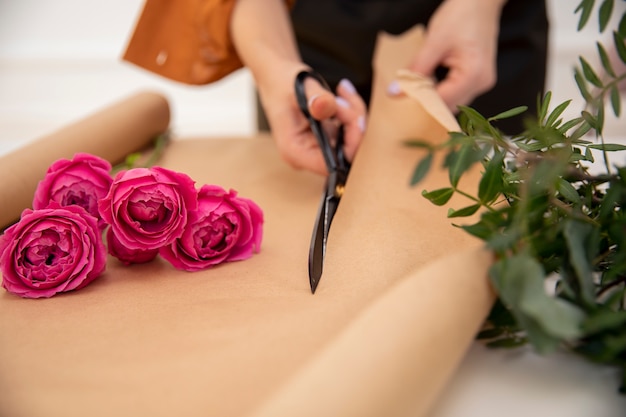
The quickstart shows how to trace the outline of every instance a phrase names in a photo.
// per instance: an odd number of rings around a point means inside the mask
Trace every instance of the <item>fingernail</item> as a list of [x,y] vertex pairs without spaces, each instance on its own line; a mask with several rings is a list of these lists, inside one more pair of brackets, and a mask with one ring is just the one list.
[[345,79],[340,80],[339,85],[344,89],[350,94],[356,94],[356,89],[352,82],[348,79],[344,78]]
[[310,108],[315,100],[321,95],[317,94],[312,96],[311,96],[308,101],[308,107]]
[[343,98],[336,95],[335,100],[337,104],[337,105],[343,108],[349,108],[350,106],[349,102]]
[[365,132],[366,124],[365,116],[361,115],[357,120],[357,124],[361,132]]
[[397,81],[393,81],[388,85],[387,89],[387,93],[390,95],[395,96],[401,94],[401,91],[399,83]]

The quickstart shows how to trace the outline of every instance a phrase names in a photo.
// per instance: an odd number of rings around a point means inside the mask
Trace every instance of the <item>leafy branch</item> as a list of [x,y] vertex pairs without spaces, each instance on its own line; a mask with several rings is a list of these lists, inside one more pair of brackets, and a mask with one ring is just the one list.
[[[464,195],[471,202],[468,206],[448,210],[448,218],[464,218],[480,212],[480,219],[476,223],[456,226],[481,239],[496,254],[496,260],[490,271],[490,278],[499,297],[489,316],[489,326],[478,335],[492,347],[516,347],[530,342],[539,353],[547,353],[564,347],[591,361],[615,366],[623,372],[621,392],[626,391],[626,166],[611,166],[609,154],[626,150],[626,145],[605,142],[603,135],[606,108],[609,104],[615,116],[620,118],[622,106],[618,85],[626,80],[626,72],[616,71],[606,47],[599,41],[596,46],[602,68],[600,73],[582,56],[573,76],[586,105],[579,116],[565,121],[563,115],[571,100],[552,106],[552,94],[548,92],[538,100],[537,116],[526,120],[524,132],[512,137],[505,136],[496,126],[497,121],[524,113],[528,108],[519,107],[489,118],[469,107],[460,107],[461,132],[452,133],[445,143],[437,145],[417,140],[408,141],[406,145],[423,148],[424,156],[417,165],[410,182],[415,187],[432,167],[435,153],[444,152],[443,166],[448,172],[450,186],[434,190],[423,190],[422,195],[436,205],[446,205],[454,194]],[[614,0],[604,0],[598,6],[594,0],[582,0],[576,10],[580,15],[578,30],[583,29],[597,8],[600,32],[607,30],[614,10]],[[619,60],[626,65],[626,10],[612,34],[613,47]],[[460,188],[461,177],[477,164],[483,168],[477,191]],[[595,161],[594,152],[601,152],[604,162],[604,172],[591,174],[590,167]],[[547,292],[547,283],[553,283]]]

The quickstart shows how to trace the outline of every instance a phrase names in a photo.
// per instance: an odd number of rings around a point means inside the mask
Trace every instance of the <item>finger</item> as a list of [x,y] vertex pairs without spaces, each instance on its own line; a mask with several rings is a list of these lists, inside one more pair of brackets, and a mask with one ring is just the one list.
[[468,105],[471,101],[472,97],[468,90],[469,87],[466,81],[463,77],[456,76],[452,72],[436,86],[436,90],[444,102],[452,112],[457,113],[459,105]]
[[282,158],[294,168],[298,169],[311,171],[320,175],[327,175],[327,170],[325,162],[315,139],[310,133],[305,133],[303,138],[298,138],[298,140],[286,142],[279,150]]
[[352,160],[354,157],[364,135],[366,122],[366,115],[362,112],[350,106],[349,102],[341,97],[336,98],[338,110],[337,113],[337,118],[343,126],[344,132],[344,152],[348,160]]
[[295,103],[293,107],[281,108],[274,109],[274,112],[268,112],[269,119],[272,132],[278,150],[282,159],[295,169],[311,171],[321,175],[326,175],[326,167],[316,139],[310,129],[308,120],[303,115]]
[[[439,42],[431,37],[429,38],[427,33],[426,39],[423,45],[413,58],[408,67],[409,70],[426,77],[434,77],[435,71],[445,58],[448,50]],[[387,94],[393,97],[403,95],[403,94],[397,81],[392,81],[387,88]]]
[[449,63],[449,70],[447,76],[436,86],[436,90],[451,110],[457,112],[459,105],[469,105],[476,97],[492,88],[496,80],[495,69],[485,69],[481,62],[475,62],[471,59],[464,59],[461,63],[451,59]]
[[324,120],[333,116],[336,111],[336,105],[333,94],[318,82],[309,78],[305,85],[306,93],[309,98],[308,103],[309,112],[316,120]]
[[408,68],[412,71],[425,76],[433,76],[437,67],[441,64],[445,57],[446,53],[446,48],[435,41],[426,41],[423,46],[414,57]]
[[354,109],[361,114],[365,114],[367,107],[365,102],[357,91],[355,87],[350,80],[343,78],[339,83],[337,87],[337,95],[345,99],[350,105],[350,107]]

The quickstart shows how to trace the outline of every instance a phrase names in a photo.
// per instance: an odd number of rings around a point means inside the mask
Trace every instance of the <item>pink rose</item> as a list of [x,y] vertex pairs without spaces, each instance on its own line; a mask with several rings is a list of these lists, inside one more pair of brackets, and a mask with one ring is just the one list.
[[106,252],[96,218],[88,214],[83,208],[76,206],[62,207],[52,202],[49,208],[34,211],[29,209],[24,211],[19,222],[8,228],[0,239],[0,270],[2,274],[2,286],[8,291],[25,298],[35,298],[50,297],[58,293],[79,289],[89,284],[104,271],[106,264]]
[[235,191],[227,192],[220,187],[212,185],[204,185],[198,192],[198,209],[190,214],[189,223],[182,236],[170,245],[163,247],[160,251],[161,256],[172,264],[176,268],[189,271],[194,271],[208,268],[225,261],[235,261],[250,258],[254,252],[259,252],[262,238],[263,214],[260,208],[250,200],[238,197]]
[[115,177],[107,195],[98,203],[99,211],[105,222],[109,224],[119,243],[128,249],[153,250],[172,243],[175,239],[181,236],[188,221],[188,211],[197,209],[197,196],[193,180],[187,175],[159,167],[151,168],[136,168],[121,172]]
[[110,227],[107,231],[107,242],[108,252],[126,265],[151,262],[158,254],[159,250],[157,249],[150,250],[130,249],[121,244],[114,234]]
[[98,201],[106,195],[112,182],[111,173],[111,166],[109,162],[96,156],[83,153],[77,153],[72,160],[62,159],[56,161],[49,167],[44,179],[40,181],[34,195],[33,206],[35,210],[46,208],[50,202],[57,202],[60,206],[77,205],[82,207],[95,217],[100,218],[98,211]]

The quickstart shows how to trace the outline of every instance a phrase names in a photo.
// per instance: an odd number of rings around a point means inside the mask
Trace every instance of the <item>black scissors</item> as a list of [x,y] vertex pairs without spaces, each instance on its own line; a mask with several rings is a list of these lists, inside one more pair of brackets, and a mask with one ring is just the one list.
[[313,231],[309,253],[309,280],[312,293],[314,294],[322,274],[328,236],[331,223],[336,212],[343,193],[350,167],[343,150],[343,126],[339,127],[334,148],[320,121],[312,117],[308,109],[308,101],[304,88],[305,80],[310,77],[316,80],[324,87],[330,90],[329,86],[320,74],[314,71],[301,71],[295,78],[295,91],[298,104],[302,112],[307,119],[321,149],[328,171],[328,175]]

